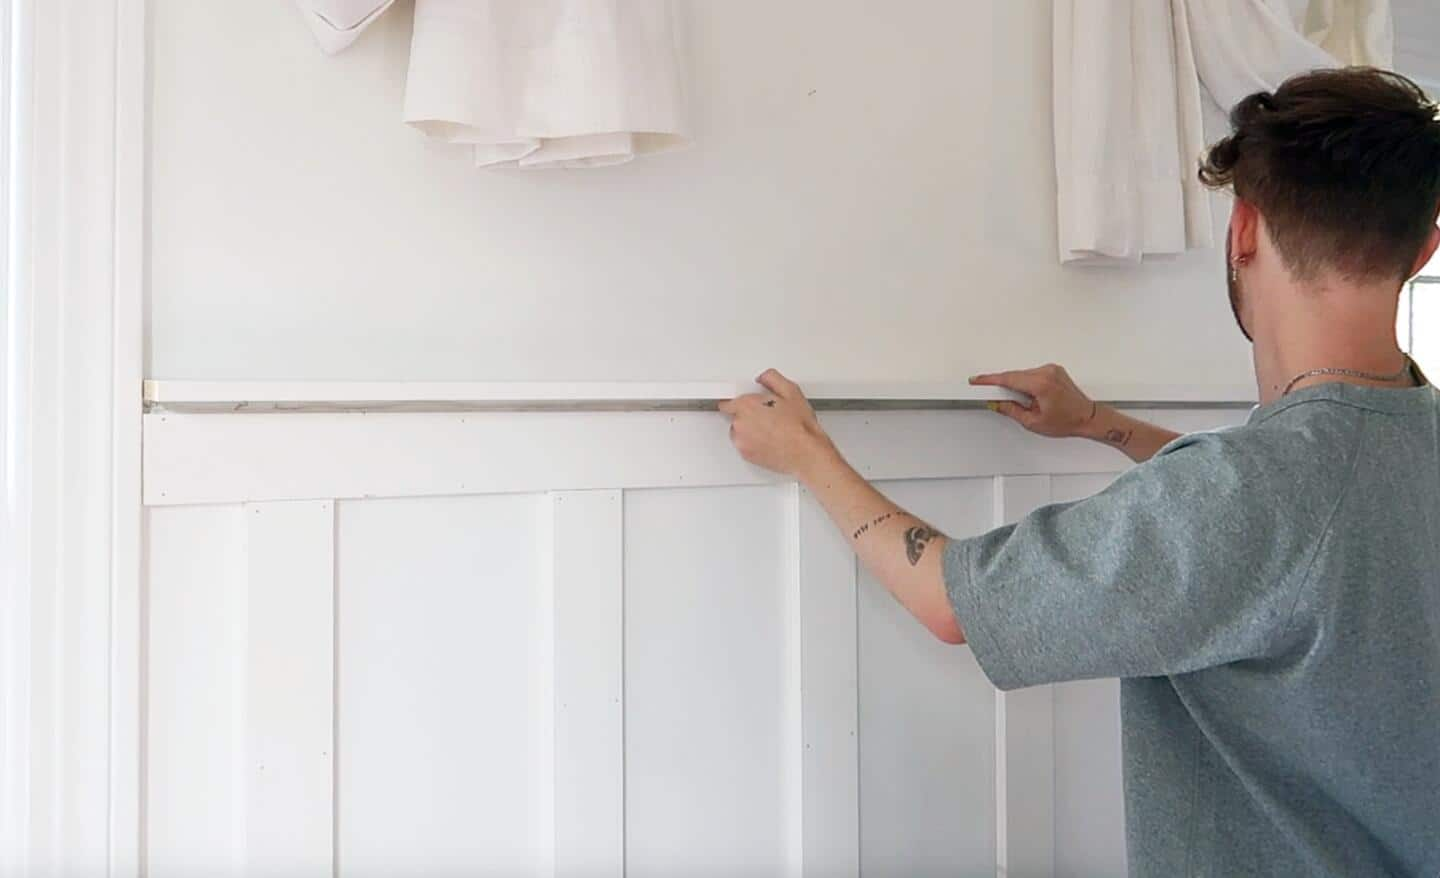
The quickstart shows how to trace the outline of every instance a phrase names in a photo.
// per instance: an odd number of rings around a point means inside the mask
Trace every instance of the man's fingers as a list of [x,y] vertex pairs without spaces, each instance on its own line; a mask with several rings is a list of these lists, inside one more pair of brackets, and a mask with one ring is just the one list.
[[737,399],[723,400],[718,403],[717,407],[718,411],[732,417],[737,413],[739,400]]
[[1013,373],[1000,372],[1002,373],[985,373],[974,375],[969,378],[969,384],[974,385],[1003,386],[1005,381],[1005,376]]
[[977,375],[970,379],[971,385],[1000,386],[1033,396],[1036,394],[1042,379],[1039,368],[1029,370],[1017,370]]
[[1029,426],[1035,415],[1034,411],[1016,402],[1010,401],[997,401],[986,404],[991,410],[1008,417],[1025,426]]
[[798,386],[776,370],[772,368],[767,370],[756,379],[757,383],[764,387],[772,393],[783,399],[789,399],[802,395]]

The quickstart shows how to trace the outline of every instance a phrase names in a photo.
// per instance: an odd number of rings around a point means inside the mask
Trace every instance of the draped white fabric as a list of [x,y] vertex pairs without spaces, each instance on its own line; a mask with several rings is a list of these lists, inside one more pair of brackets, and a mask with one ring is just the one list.
[[1194,176],[1204,144],[1201,88],[1224,109],[1254,91],[1275,89],[1286,77],[1307,70],[1344,64],[1389,65],[1394,37],[1387,0],[1054,0],[1054,128],[1057,175],[1057,212],[1060,259],[1067,264],[1123,264],[1213,245],[1213,229],[1208,196]]
[[[433,139],[470,146],[479,167],[594,167],[625,162],[641,154],[677,147],[689,142],[676,15],[669,0],[416,0],[403,116],[406,121]],[[331,53],[344,48],[390,4],[388,0],[297,0],[322,49]]]

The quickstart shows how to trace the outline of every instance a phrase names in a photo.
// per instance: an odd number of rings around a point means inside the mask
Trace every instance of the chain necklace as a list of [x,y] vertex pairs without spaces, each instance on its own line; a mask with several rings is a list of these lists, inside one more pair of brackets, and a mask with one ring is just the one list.
[[1401,367],[1396,373],[1385,375],[1344,368],[1322,368],[1310,370],[1297,375],[1288,382],[1280,396],[1287,396],[1296,383],[1307,378],[1323,375],[1337,375],[1381,382],[1393,382],[1401,379],[1411,372],[1412,362],[1408,355],[1404,355],[1404,361]]

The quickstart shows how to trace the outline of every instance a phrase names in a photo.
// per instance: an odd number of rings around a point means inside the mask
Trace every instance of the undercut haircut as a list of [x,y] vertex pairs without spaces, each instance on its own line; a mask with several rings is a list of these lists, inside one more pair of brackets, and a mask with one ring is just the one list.
[[1200,164],[1199,179],[1210,188],[1228,188],[1261,212],[1274,244],[1292,277],[1305,282],[1332,271],[1350,279],[1406,279],[1435,224],[1440,198],[1440,128],[1436,105],[1416,83],[1397,73],[1364,67],[1312,71],[1290,78],[1273,92],[1258,92],[1241,100],[1230,112],[1231,134],[1212,146]]

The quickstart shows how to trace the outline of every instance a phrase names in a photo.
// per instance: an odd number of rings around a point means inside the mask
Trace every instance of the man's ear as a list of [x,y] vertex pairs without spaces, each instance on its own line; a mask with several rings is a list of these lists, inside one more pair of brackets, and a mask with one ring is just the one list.
[[1429,262],[1440,245],[1440,227],[1432,227],[1413,264],[1407,276],[1407,280],[1418,274]]
[[1253,204],[1237,196],[1233,201],[1229,233],[1230,254],[1232,259],[1242,263],[1251,260],[1257,251],[1259,230],[1259,213]]

